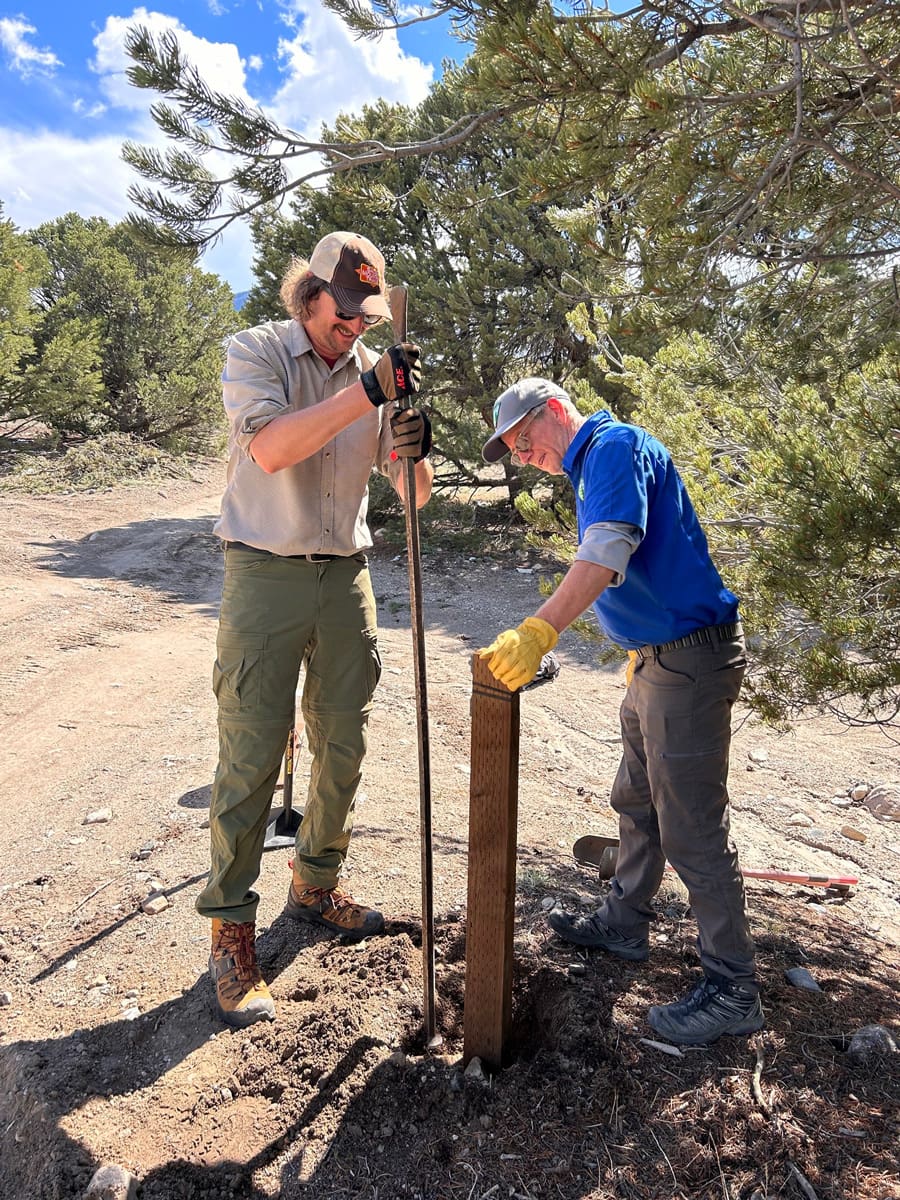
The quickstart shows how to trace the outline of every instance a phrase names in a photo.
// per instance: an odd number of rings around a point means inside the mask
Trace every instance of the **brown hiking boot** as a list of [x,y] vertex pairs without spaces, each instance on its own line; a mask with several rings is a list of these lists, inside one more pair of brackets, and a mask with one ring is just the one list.
[[351,896],[336,887],[328,889],[311,886],[294,876],[290,886],[284,914],[294,919],[319,924],[333,932],[342,934],[355,942],[383,931],[384,921],[381,913],[355,902]]
[[275,1020],[274,1002],[258,966],[255,943],[255,926],[253,922],[238,923],[212,918],[212,946],[209,962],[209,972],[214,985],[219,1016],[230,1026],[243,1028],[259,1020]]

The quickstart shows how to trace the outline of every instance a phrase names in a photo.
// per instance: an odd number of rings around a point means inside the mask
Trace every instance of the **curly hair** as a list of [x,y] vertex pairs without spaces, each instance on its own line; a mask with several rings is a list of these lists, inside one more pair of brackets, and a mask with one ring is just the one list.
[[301,321],[310,316],[309,305],[312,300],[327,288],[327,284],[309,271],[309,261],[293,257],[282,279],[279,294],[285,308],[291,318]]

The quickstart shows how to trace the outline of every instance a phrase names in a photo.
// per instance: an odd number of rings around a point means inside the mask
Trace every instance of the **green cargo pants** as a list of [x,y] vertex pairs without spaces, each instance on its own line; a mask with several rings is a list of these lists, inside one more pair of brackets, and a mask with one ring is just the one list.
[[254,921],[259,898],[252,886],[258,876],[266,828],[294,708],[300,668],[305,667],[302,707],[311,759],[308,797],[296,843],[295,870],[308,884],[328,888],[338,882],[347,853],[366,742],[368,718],[381,669],[378,653],[375,604],[365,554],[317,562],[229,546],[225,552],[225,571],[213,682],[218,704],[219,754],[210,807],[211,863],[208,882],[195,904],[201,914],[237,922]]

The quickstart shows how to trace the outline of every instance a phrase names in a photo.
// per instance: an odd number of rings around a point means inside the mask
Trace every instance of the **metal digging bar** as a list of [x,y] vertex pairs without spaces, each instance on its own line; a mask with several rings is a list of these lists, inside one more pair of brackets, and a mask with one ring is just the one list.
[[[438,1049],[443,1039],[436,1029],[435,996],[435,966],[433,924],[433,868],[430,757],[424,628],[422,598],[419,528],[417,513],[415,467],[411,457],[403,461],[407,550],[417,716],[420,799],[421,876],[422,880],[422,946],[424,997],[424,1021],[427,1049]],[[389,299],[395,340],[400,343],[407,341],[407,317],[408,291],[406,285],[396,285],[391,288]],[[412,407],[410,397],[405,397],[399,403],[401,408]]]
[[300,827],[303,813],[292,808],[294,766],[295,718],[291,721],[284,758],[283,802],[281,811],[271,819],[267,827],[263,850],[294,846],[296,834]]

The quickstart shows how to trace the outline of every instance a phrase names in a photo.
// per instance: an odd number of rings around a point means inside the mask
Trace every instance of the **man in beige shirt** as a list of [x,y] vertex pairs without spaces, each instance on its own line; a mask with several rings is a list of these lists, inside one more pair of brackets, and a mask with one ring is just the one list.
[[257,878],[272,798],[293,716],[300,668],[304,668],[302,710],[311,758],[309,790],[297,842],[285,914],[357,940],[382,931],[384,918],[337,886],[348,850],[366,743],[367,721],[380,672],[375,606],[365,553],[373,544],[367,522],[368,480],[374,466],[403,494],[403,458],[414,459],[417,503],[424,504],[431,494],[430,425],[424,413],[395,404],[419,391],[419,348],[409,343],[392,346],[373,363],[359,339],[364,330],[389,317],[382,255],[367,238],[340,231],[321,239],[308,262],[294,260],[283,281],[280,294],[291,319],[246,329],[229,340],[222,395],[231,430],[227,483],[216,531],[225,545],[225,571],[213,683],[218,704],[219,754],[210,810],[211,866],[207,884],[197,901],[197,910],[212,920],[211,973],[220,1017],[234,1027],[274,1017],[274,1003],[258,967],[255,945],[255,919],[259,897],[252,887]]

